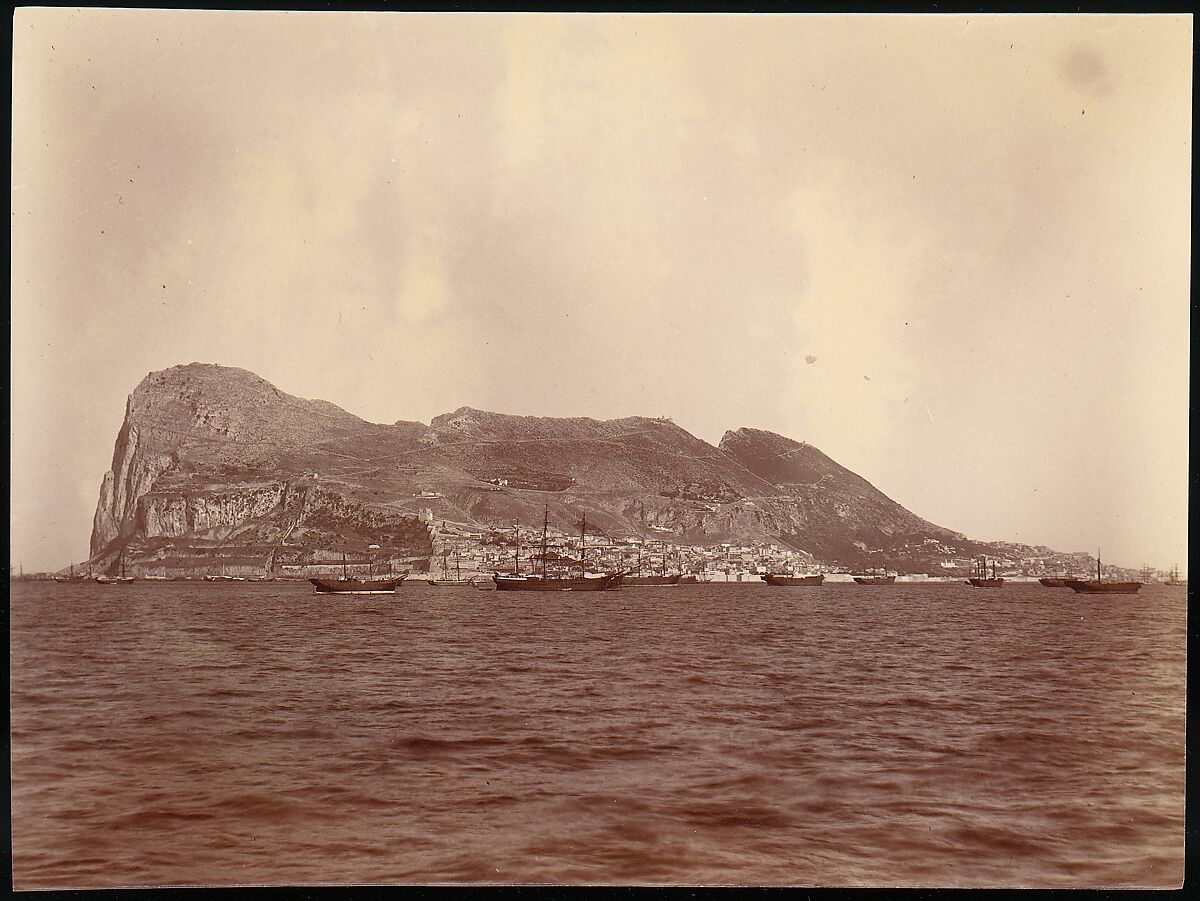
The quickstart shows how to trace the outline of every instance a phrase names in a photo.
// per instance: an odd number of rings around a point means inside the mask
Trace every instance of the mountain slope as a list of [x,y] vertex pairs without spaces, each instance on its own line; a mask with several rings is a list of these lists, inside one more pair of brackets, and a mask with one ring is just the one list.
[[585,514],[593,528],[612,535],[655,534],[683,543],[776,540],[832,563],[862,564],[882,555],[892,561],[930,559],[975,548],[961,536],[920,519],[813,447],[752,428],[728,432],[716,448],[667,420],[638,417],[608,420],[514,416],[464,407],[424,423],[371,424],[327,402],[294,398],[246,370],[195,363],[149,374],[132,393],[96,509],[92,539],[93,559],[111,565],[119,553],[197,572],[229,567],[272,570],[289,563],[330,561],[347,551],[356,560],[389,567],[430,553],[430,535],[421,515],[480,526],[539,523],[547,506],[555,523],[572,523]]

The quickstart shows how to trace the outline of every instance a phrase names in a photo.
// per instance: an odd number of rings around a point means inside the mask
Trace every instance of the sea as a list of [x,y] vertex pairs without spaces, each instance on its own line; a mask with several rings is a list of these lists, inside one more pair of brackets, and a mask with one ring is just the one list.
[[1183,879],[1186,595],[1183,588],[1148,584],[1136,596],[1090,596],[1023,583],[987,591],[953,584],[793,587],[730,583],[583,593],[513,593],[407,583],[393,596],[317,596],[307,583],[139,582],[113,585],[16,582],[10,595],[12,876],[17,889],[203,886],[438,884],[739,885],[931,887],[1178,887]]

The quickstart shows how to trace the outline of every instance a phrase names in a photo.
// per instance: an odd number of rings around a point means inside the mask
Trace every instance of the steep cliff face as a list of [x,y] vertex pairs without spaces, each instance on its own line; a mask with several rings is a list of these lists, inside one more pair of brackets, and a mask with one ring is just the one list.
[[138,500],[152,488],[158,476],[176,463],[171,452],[145,446],[141,439],[141,431],[127,408],[126,418],[117,440],[111,470],[104,475],[91,538],[91,555],[96,556],[119,537],[131,535],[136,525],[136,511]]
[[141,496],[138,534],[147,538],[174,538],[197,532],[211,532],[222,529],[231,529],[250,520],[266,516],[278,509],[286,513],[286,497],[288,485],[280,483],[262,485],[248,485],[233,489],[208,491],[203,493],[149,492]]
[[[379,441],[381,428],[400,446],[413,445],[428,428],[414,422],[382,427],[367,423],[331,404],[292,397],[247,371],[203,364],[191,364],[149,374],[128,399],[125,418],[114,449],[112,468],[103,477],[91,537],[91,558],[110,562],[118,551],[144,558],[187,557],[198,546],[224,542],[253,556],[298,557],[315,550],[302,543],[306,536],[330,552],[379,544],[378,557],[428,553],[429,530],[406,511],[390,510],[364,496],[364,485],[335,479],[317,489],[323,459],[335,453],[333,446],[348,442],[369,446]],[[303,524],[309,515],[317,521],[311,529]]]
[[900,558],[945,552],[940,541],[966,548],[966,539],[914,515],[814,448],[771,433],[748,429],[731,431],[716,448],[667,420],[638,417],[610,420],[513,416],[464,407],[425,424],[402,421],[388,425],[368,423],[331,404],[289,396],[250,372],[205,364],[191,364],[149,374],[130,396],[109,472],[103,478],[92,533],[92,557],[111,560],[121,549],[147,557],[198,560],[217,553],[278,562],[355,549],[391,559],[428,552],[430,537],[421,515],[479,526],[539,523],[547,505],[556,522],[586,517],[594,529],[614,535],[651,534],[699,544],[735,540],[778,540],[833,562],[867,560],[874,551]]

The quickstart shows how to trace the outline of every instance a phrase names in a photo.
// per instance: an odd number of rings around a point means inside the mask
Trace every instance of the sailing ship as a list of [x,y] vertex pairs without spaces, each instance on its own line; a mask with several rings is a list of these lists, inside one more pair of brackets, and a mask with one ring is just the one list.
[[624,574],[620,580],[620,587],[672,587],[678,585],[682,578],[682,573],[667,574],[665,553],[662,558],[663,562],[660,572],[656,574],[652,572],[647,574],[642,574],[642,545],[639,544],[636,570],[634,574]]
[[432,577],[427,580],[428,584],[440,587],[450,587],[471,585],[475,583],[473,579],[466,579],[462,577],[459,553],[456,546],[454,555],[455,565],[455,577],[450,578],[449,557],[449,549],[444,549],[442,557],[442,576],[438,578]]
[[882,585],[888,585],[894,583],[896,578],[896,574],[888,574],[872,568],[867,574],[853,576],[853,581],[860,585],[869,585],[873,586]]
[[1171,571],[1168,578],[1164,584],[1175,586],[1177,586],[1185,583],[1180,580],[1178,565],[1176,564]]
[[519,565],[519,522],[516,528],[517,542],[514,575],[503,575],[493,572],[493,581],[497,590],[506,591],[590,591],[613,590],[619,586],[622,574],[616,573],[588,574],[586,570],[586,515],[581,524],[580,546],[579,577],[550,577],[547,571],[548,543],[548,505],[544,515],[542,545],[540,558],[541,573],[520,574]]
[[392,593],[402,586],[406,576],[378,578],[359,578],[350,576],[347,571],[346,554],[342,553],[342,575],[338,579],[310,578],[310,583],[314,585],[315,593],[322,594],[385,594]]
[[95,577],[96,582],[102,584],[111,584],[130,583],[134,581],[134,577],[126,575],[125,558],[124,550],[122,550],[119,560],[120,572],[120,576],[100,575]]
[[988,562],[985,556],[976,566],[974,575],[965,582],[977,588],[998,588],[1003,586],[1005,580],[997,576],[995,562],[992,562],[992,573],[990,577],[988,575]]
[[765,583],[772,586],[819,586],[823,584],[824,574],[799,575],[792,573],[764,573],[760,577]]
[[76,574],[73,563],[70,563],[69,576],[54,576],[54,582],[64,583],[85,581],[91,579],[90,572],[86,575],[82,575]]
[[1100,554],[1098,549],[1096,568],[1096,580],[1067,580],[1066,585],[1077,593],[1083,593],[1094,594],[1098,593],[1111,594],[1136,594],[1143,584],[1139,582],[1103,582]]

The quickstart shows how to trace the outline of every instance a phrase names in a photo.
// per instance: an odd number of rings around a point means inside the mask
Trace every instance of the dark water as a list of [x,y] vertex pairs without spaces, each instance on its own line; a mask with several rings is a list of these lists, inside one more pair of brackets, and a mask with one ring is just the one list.
[[64,585],[15,584],[12,600],[12,743],[14,880],[18,888],[192,884],[507,882],[981,886],[1171,886],[1182,881],[1186,603],[1183,589],[1151,585],[1134,597],[1091,597],[1029,585],[984,592],[952,585],[796,588],[732,585],[584,594],[527,595],[409,585],[393,598],[320,598],[298,583]]

